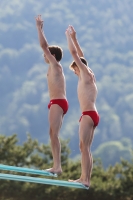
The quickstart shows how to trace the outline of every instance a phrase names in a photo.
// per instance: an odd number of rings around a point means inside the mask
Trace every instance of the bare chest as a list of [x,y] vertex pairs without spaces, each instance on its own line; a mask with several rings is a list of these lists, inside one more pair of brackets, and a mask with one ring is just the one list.
[[62,83],[63,84],[65,80],[64,81],[65,78],[63,73],[61,72],[56,72],[48,71],[47,76],[47,80],[49,88],[51,86],[55,86],[60,85],[60,87]]
[[79,100],[85,99],[90,100],[95,100],[95,99],[97,95],[97,88],[95,83],[93,82],[87,82],[79,80],[77,90]]
[[65,98],[66,93],[65,92],[65,79],[64,75],[62,71],[56,72],[51,71],[49,70],[47,74],[47,79],[49,94],[51,99],[58,98]]

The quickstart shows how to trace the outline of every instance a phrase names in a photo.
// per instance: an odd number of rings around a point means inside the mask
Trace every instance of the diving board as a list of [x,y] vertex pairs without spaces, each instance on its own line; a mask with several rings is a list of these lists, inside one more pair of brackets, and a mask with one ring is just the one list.
[[46,184],[50,185],[63,186],[68,187],[79,188],[84,189],[88,189],[90,188],[85,186],[81,183],[77,182],[72,182],[59,180],[55,180],[42,178],[38,178],[26,176],[21,176],[17,175],[7,174],[0,173],[0,179],[8,180],[19,181],[28,182],[35,183]]
[[57,174],[54,174],[45,170],[39,170],[27,168],[21,167],[10,166],[6,165],[0,164],[0,170],[12,171],[24,173],[34,174],[48,176],[52,176],[57,177]]

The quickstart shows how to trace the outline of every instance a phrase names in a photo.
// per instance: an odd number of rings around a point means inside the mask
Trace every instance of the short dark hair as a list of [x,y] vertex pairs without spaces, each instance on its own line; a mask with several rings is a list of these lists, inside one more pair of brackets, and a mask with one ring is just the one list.
[[[88,64],[85,58],[84,57],[80,57],[80,59],[82,62],[83,63],[87,66]],[[75,61],[73,61],[70,66],[70,69],[73,69],[74,66],[78,66],[77,65]]]
[[55,55],[55,57],[58,62],[62,59],[63,55],[63,51],[61,47],[53,45],[48,47],[50,52],[51,52],[52,55]]

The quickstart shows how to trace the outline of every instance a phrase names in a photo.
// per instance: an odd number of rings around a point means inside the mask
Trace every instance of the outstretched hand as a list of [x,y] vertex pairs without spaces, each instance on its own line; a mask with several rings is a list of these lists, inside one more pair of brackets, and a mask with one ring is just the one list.
[[39,16],[35,17],[36,23],[37,28],[41,28],[42,30],[43,26],[43,20],[41,19],[41,15],[37,15]]
[[69,25],[65,33],[66,33],[66,35],[68,43],[69,49],[71,52],[72,54],[72,51],[76,51],[79,57],[84,57],[83,51],[82,50],[80,46],[76,37],[76,32],[73,26],[71,25]]
[[71,25],[68,26],[69,33],[72,38],[72,39],[76,38],[76,32],[73,26]]

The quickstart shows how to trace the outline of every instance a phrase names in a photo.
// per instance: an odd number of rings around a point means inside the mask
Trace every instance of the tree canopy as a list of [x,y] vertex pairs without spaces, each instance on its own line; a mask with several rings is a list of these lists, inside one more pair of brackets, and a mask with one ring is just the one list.
[[[69,109],[67,114],[65,115],[62,128],[60,132],[61,139],[70,139],[69,147],[71,148],[71,157],[75,156],[79,153],[78,122],[81,114],[79,104],[77,97],[77,78],[69,69],[72,58],[68,50],[65,33],[66,28],[70,24],[74,26],[76,30],[78,40],[84,52],[85,57],[89,63],[89,67],[94,71],[98,88],[98,95],[96,104],[100,117],[100,123],[96,130],[92,146],[92,151],[98,156],[104,158],[103,150],[98,154],[94,152],[106,146],[110,146],[108,142],[119,142],[123,137],[128,139],[133,140],[133,54],[133,50],[132,46],[133,42],[133,17],[132,13],[133,7],[133,0],[84,0],[84,2],[75,0],[61,0],[63,1],[55,0],[51,2],[48,0],[28,0],[0,0],[0,92],[0,132],[9,136],[17,132],[20,144],[25,141],[27,132],[31,133],[32,138],[36,138],[41,142],[47,144],[49,140],[48,129],[48,111],[47,107],[49,99],[46,76],[47,72],[47,66],[43,59],[41,49],[39,45],[37,33],[34,19],[37,14],[41,14],[44,21],[44,29],[49,45],[53,44],[60,45],[63,50],[63,58],[61,62],[66,79],[67,96],[69,104]],[[115,146],[119,153],[119,161],[122,154],[121,144]],[[125,154],[129,159],[130,147],[123,147]],[[110,162],[115,163],[115,161],[110,159]],[[112,163],[105,163],[107,165]]]
[[[84,200],[95,200],[99,199],[104,200],[108,199],[111,200],[118,200],[116,199],[125,200],[132,200],[133,196],[133,192],[132,188],[133,182],[133,160],[129,163],[128,161],[122,160],[121,163],[108,167],[105,171],[100,160],[95,160],[94,163],[91,181],[91,186],[89,190],[75,189],[73,188],[61,187],[46,185],[30,183],[4,180],[0,180],[0,200],[27,200],[32,199],[37,200],[41,200],[45,199],[50,200],[63,200],[72,199],[77,200],[82,198]],[[22,145],[18,145],[16,135],[8,136],[0,135],[0,163],[2,164],[40,169],[46,169],[51,164],[52,160],[50,148],[50,145],[39,144],[37,140],[33,140],[28,134],[27,140]],[[68,141],[62,139],[62,149],[61,154],[63,170],[63,174],[58,179],[67,180],[70,178],[77,179],[80,175],[80,162],[78,161],[76,162],[72,160],[68,159],[70,151],[68,147]],[[16,172],[2,171],[0,172],[6,173],[19,174]],[[33,177],[37,177],[34,174]]]

